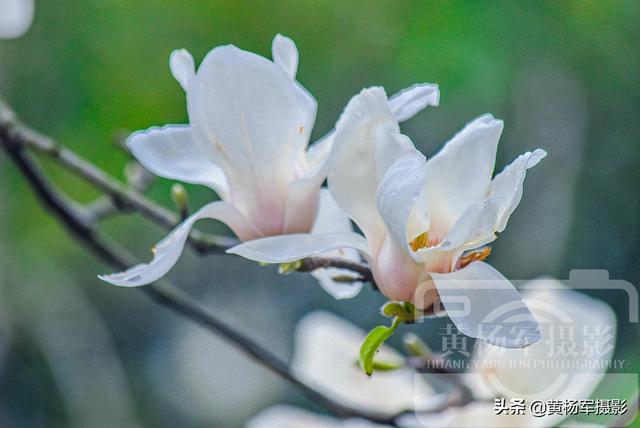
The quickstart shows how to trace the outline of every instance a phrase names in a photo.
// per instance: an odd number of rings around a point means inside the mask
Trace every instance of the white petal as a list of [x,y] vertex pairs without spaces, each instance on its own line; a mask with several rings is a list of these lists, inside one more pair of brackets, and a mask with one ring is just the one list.
[[465,210],[451,228],[440,243],[436,246],[424,248],[419,250],[420,253],[425,254],[444,251],[455,251],[461,253],[469,249],[478,248],[491,242],[496,239],[495,226],[498,218],[502,200],[495,198],[478,202],[472,205]]
[[158,175],[167,178],[194,184],[200,184],[208,186],[215,190],[221,198],[226,199],[228,191],[226,179],[222,170],[211,162],[202,152],[200,146],[194,144],[189,127],[185,125],[168,125],[163,127],[152,127],[147,130],[134,133],[127,140],[127,145],[135,157],[148,169]]
[[[606,303],[571,289],[554,279],[539,279],[524,284],[522,295],[529,308],[540,324],[544,340],[532,345],[524,352],[516,350],[496,350],[492,345],[484,345],[476,349],[474,359],[481,363],[476,367],[487,367],[484,362],[496,362],[496,369],[492,370],[489,377],[481,370],[476,371],[490,381],[488,387],[495,392],[504,393],[506,389],[519,397],[542,399],[584,399],[590,396],[606,372],[606,363],[612,356],[615,343],[616,325],[616,315]],[[585,329],[598,333],[589,338]],[[557,383],[566,384],[556,390],[552,387]],[[589,345],[597,351],[593,353],[586,352]],[[535,362],[536,368],[525,369],[527,362],[531,368]],[[494,391],[499,387],[502,391]]]
[[[377,196],[377,208],[384,221],[391,236],[397,245],[409,254],[414,255],[409,246],[408,225],[410,214],[425,186],[426,174],[426,159],[421,153],[415,150],[410,150],[393,164],[387,171],[378,187]],[[416,260],[420,260],[419,256],[415,254]]]
[[523,191],[523,187],[526,171],[534,166],[546,156],[546,151],[537,148],[534,152],[528,152],[520,156],[509,165],[499,174],[492,181],[489,194],[490,198],[501,198],[499,214],[495,228],[497,232],[502,232],[505,228],[509,218],[521,200]]
[[[350,219],[340,210],[327,188],[323,188],[320,193],[320,198],[318,216],[312,230],[312,234],[320,234],[336,232],[354,232]],[[337,268],[319,268],[310,273],[319,281],[322,288],[326,291],[333,297],[337,299],[348,299],[356,296],[362,289],[363,283],[359,281],[350,283],[344,282],[337,282],[332,279],[339,276],[346,276],[355,278],[359,275],[349,270]],[[360,258],[358,251],[351,248],[341,248],[320,254],[319,256],[343,259],[348,261],[359,262]]]
[[377,212],[376,203],[376,193],[379,181],[385,171],[378,171],[376,148],[378,144],[389,140],[389,127],[394,128],[399,134],[397,122],[391,112],[383,89],[377,87],[364,90],[350,100],[337,125],[329,162],[328,184],[333,196],[340,207],[361,229],[371,244],[374,253],[381,246],[386,233],[384,224]]
[[342,421],[327,416],[319,415],[303,409],[287,405],[276,405],[263,410],[252,418],[246,423],[245,428],[339,428],[343,428]]
[[[439,99],[439,91],[437,85],[429,84],[416,84],[408,88],[402,90],[389,98],[390,109],[399,123],[409,119],[414,115],[427,106],[437,106]],[[309,148],[308,155],[308,160],[311,168],[316,163],[326,161],[333,143],[335,132],[335,128],[317,141]]]
[[307,160],[310,168],[315,168],[322,164],[326,163],[329,157],[330,152],[333,144],[333,139],[336,131],[332,131],[326,135],[316,142],[308,149],[307,154]]
[[360,235],[350,232],[336,232],[319,235],[307,234],[297,234],[268,237],[245,242],[228,250],[227,253],[236,254],[254,261],[268,263],[284,263],[298,260],[332,250],[344,248],[354,248],[365,254],[369,253],[367,241]]
[[426,192],[431,220],[430,236],[441,238],[459,217],[465,209],[474,203],[484,199],[489,188],[494,167],[497,146],[503,127],[502,121],[494,119],[491,115],[485,115],[476,119],[457,134],[433,157],[427,161],[427,188]]
[[376,128],[374,137],[375,165],[379,182],[383,178],[389,168],[401,157],[409,152],[416,152],[415,146],[409,137],[398,132],[397,124],[393,123],[389,123],[381,125]]
[[397,93],[389,98],[390,107],[398,122],[402,122],[411,118],[416,114],[428,106],[439,106],[439,90],[438,85],[434,84],[422,83],[424,84],[416,84]]
[[[320,192],[320,200],[318,214],[311,233],[316,234],[321,234],[335,232],[353,232],[353,228],[351,222],[346,214],[339,208],[331,194],[327,188],[322,188]],[[357,252],[351,251],[354,257],[358,257]]]
[[424,253],[435,251],[449,251],[457,249],[463,251],[485,245],[495,240],[497,232],[502,232],[506,226],[507,220],[518,204],[521,199],[524,179],[527,169],[536,165],[546,154],[543,150],[537,150],[532,153],[528,152],[518,158],[493,180],[487,199],[476,203],[467,208],[460,216],[440,243],[436,246],[419,250]]
[[283,233],[286,234],[307,232],[312,228],[318,207],[319,195],[320,188],[327,175],[328,166],[326,162],[315,165],[315,168],[308,170],[304,176],[289,183],[287,198]]
[[33,0],[0,0],[0,39],[4,38],[8,39],[20,37],[29,29],[33,20],[34,12],[34,4]]
[[510,348],[521,348],[536,342],[540,339],[537,323],[511,282],[488,264],[481,262],[473,262],[463,269],[447,274],[431,273],[434,282],[441,300],[449,316],[459,330],[465,335],[477,338],[498,346]]
[[278,34],[274,38],[272,44],[272,53],[273,61],[283,67],[292,79],[295,79],[298,65],[299,56],[298,51],[294,42],[291,38]]
[[254,228],[236,208],[225,202],[217,201],[206,205],[189,217],[153,248],[154,258],[150,263],[137,265],[123,272],[100,276],[101,279],[114,285],[129,287],[146,285],[160,279],[175,265],[181,254],[190,231],[194,223],[200,219],[209,218],[222,221],[234,231],[240,239],[249,239],[258,235]]
[[310,94],[289,76],[282,67],[260,56],[229,45],[215,48],[206,57],[196,73],[187,95],[191,128],[196,142],[210,148],[213,162],[224,170],[229,182],[235,205],[258,225],[266,209],[272,212],[266,217],[281,216],[279,220],[281,229],[289,182],[298,177],[298,162],[303,156],[314,121],[316,112],[316,102]]
[[[295,349],[292,365],[293,372],[329,396],[346,405],[383,414],[394,414],[401,411],[427,407],[435,396],[431,388],[411,369],[401,369],[385,372],[377,372],[369,378],[356,364],[360,346],[365,336],[365,332],[347,321],[326,312],[317,311],[305,316],[297,325],[295,337]],[[381,361],[398,362],[402,361],[402,355],[385,345],[380,350],[377,356]]]
[[192,55],[185,49],[179,49],[173,51],[170,56],[170,68],[173,76],[178,81],[182,88],[186,91],[188,90],[189,84],[195,75],[195,63]]

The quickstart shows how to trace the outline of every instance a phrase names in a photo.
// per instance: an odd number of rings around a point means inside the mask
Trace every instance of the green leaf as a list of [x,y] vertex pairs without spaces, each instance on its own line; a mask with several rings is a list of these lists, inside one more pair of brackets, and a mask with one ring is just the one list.
[[360,348],[359,361],[360,367],[364,370],[366,374],[370,376],[374,369],[374,357],[380,347],[394,332],[400,324],[402,322],[396,317],[390,327],[384,326],[378,326],[372,329],[367,335]]
[[280,264],[278,271],[281,274],[289,274],[296,271],[300,268],[302,264],[302,260],[296,260],[296,261],[285,263]]

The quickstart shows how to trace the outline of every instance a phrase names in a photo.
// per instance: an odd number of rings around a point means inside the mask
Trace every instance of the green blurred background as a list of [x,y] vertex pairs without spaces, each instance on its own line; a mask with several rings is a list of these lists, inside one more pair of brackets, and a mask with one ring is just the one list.
[[[170,75],[167,58],[174,48],[188,48],[199,62],[212,46],[230,43],[269,57],[271,40],[278,31],[295,39],[300,52],[299,81],[316,96],[319,106],[314,138],[330,130],[346,102],[363,87],[382,84],[390,94],[419,81],[440,84],[442,106],[429,109],[403,125],[403,130],[428,156],[468,121],[487,111],[506,121],[497,162],[499,169],[521,152],[541,146],[550,154],[527,178],[524,197],[507,230],[493,246],[492,264],[511,279],[528,279],[543,275],[567,278],[572,268],[607,269],[613,278],[637,282],[640,271],[640,79],[640,1],[483,2],[411,1],[319,1],[257,2],[213,1],[37,0],[34,27],[20,40],[0,41],[0,92],[27,123],[56,139],[120,178],[128,158],[114,143],[122,132],[186,120],[184,93]],[[67,237],[63,229],[43,211],[5,155],[0,156],[0,359],[0,426],[182,426],[240,426],[250,416],[270,404],[284,401],[319,410],[282,381],[238,354],[233,348],[150,302],[138,291],[107,286],[95,277],[109,270]],[[298,318],[314,308],[329,309],[368,328],[381,321],[376,309],[383,299],[368,289],[356,300],[335,302],[306,275],[278,276],[273,269],[260,268],[238,258],[211,256],[205,261],[188,250],[169,276],[221,316],[288,359],[292,351],[292,331]],[[149,247],[166,233],[136,216],[119,216],[104,224],[108,233],[147,260]],[[639,328],[626,322],[627,303],[622,295],[603,291],[592,294],[607,301],[619,315],[617,358],[626,358],[625,371],[638,372]],[[45,166],[71,194],[84,202],[98,195],[79,180],[45,162]],[[170,207],[169,180],[156,180],[149,196]],[[194,208],[214,197],[209,190],[188,186]],[[428,338],[436,329],[427,322],[413,330]],[[612,398],[624,398],[629,392],[605,385]],[[203,225],[208,232],[229,233],[220,223]]]

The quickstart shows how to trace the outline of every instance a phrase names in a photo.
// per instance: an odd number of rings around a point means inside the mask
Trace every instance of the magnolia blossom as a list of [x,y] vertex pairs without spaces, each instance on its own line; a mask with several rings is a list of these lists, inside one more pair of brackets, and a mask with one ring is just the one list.
[[[540,149],[523,154],[492,179],[497,147],[503,124],[489,115],[481,116],[470,123],[447,143],[441,151],[427,161],[407,136],[401,134],[389,100],[381,87],[364,90],[350,101],[337,124],[329,161],[328,186],[338,206],[360,229],[365,236],[351,232],[324,234],[299,234],[255,240],[233,248],[228,251],[256,261],[272,263],[288,262],[338,248],[354,248],[361,252],[368,261],[379,289],[389,299],[414,302],[419,308],[429,309],[438,297],[458,328],[465,334],[509,347],[520,347],[538,339],[535,323],[513,286],[500,273],[482,261],[489,254],[486,249],[476,250],[493,241],[505,228],[509,218],[521,199],[526,171],[538,163],[547,154]],[[478,328],[478,324],[496,319],[495,309],[506,308],[523,313],[517,330],[505,328],[498,332]],[[466,310],[452,310],[455,303],[468,302]]]
[[[359,404],[357,408],[392,416],[399,409],[418,413],[400,418],[397,422],[402,427],[553,427],[561,423],[566,416],[555,414],[538,417],[530,415],[496,415],[492,398],[500,396],[530,400],[578,400],[590,397],[605,374],[606,362],[612,357],[615,340],[616,323],[615,314],[605,303],[569,289],[556,280],[542,279],[525,284],[524,298],[536,318],[549,332],[561,328],[572,328],[577,334],[572,338],[562,337],[567,342],[567,349],[577,349],[584,328],[610,332],[600,354],[581,352],[549,356],[549,349],[553,344],[551,334],[548,341],[541,341],[525,349],[506,349],[484,344],[475,348],[470,360],[471,368],[463,380],[479,400],[464,407],[456,407],[439,414],[419,413],[427,405],[436,406],[444,398],[440,395],[425,396],[430,389],[424,382],[428,375],[399,375],[394,387],[384,388],[369,387],[381,376],[392,376],[392,372],[376,372],[370,379],[361,371],[348,369],[357,357],[357,344],[348,349],[344,344],[355,339],[354,332],[358,330],[345,321],[325,313],[311,314],[301,322],[296,339],[295,361],[299,375],[305,375],[305,380],[313,380],[315,387],[350,405]],[[375,427],[379,426],[363,420],[350,419],[343,421],[286,405],[277,405],[264,410],[247,423],[248,428],[283,428],[296,427],[331,428]],[[405,407],[401,408],[402,398],[415,391],[415,399],[405,399]],[[555,361],[565,364],[542,364]],[[571,426],[569,420],[562,426]],[[380,359],[390,358],[381,354]],[[589,426],[583,422],[578,426]],[[385,352],[394,352],[388,348]]]
[[[416,377],[412,369],[402,368],[396,370],[376,372],[374,376],[368,377],[358,366],[357,362],[360,342],[365,338],[365,332],[347,321],[329,313],[317,310],[305,316],[297,325],[294,343],[294,355],[291,363],[292,371],[307,383],[340,403],[365,411],[374,411],[380,414],[393,415],[408,409],[428,408],[438,396],[431,387],[422,378]],[[311,428],[372,426],[367,421],[351,420],[340,423],[333,418],[320,416],[291,406],[279,405],[268,409],[247,423],[247,428],[292,428],[307,427]],[[401,354],[384,344],[377,354],[379,360],[394,364],[403,362]]]
[[[298,52],[293,40],[277,34],[272,43],[273,61],[231,45],[215,47],[205,58],[196,73],[193,57],[185,50],[175,50],[170,57],[170,71],[186,92],[189,124],[155,127],[135,133],[128,139],[127,144],[136,158],[147,168],[162,177],[208,186],[215,191],[221,200],[207,204],[186,220],[154,248],[154,259],[148,264],[139,265],[125,272],[101,277],[106,281],[119,286],[139,286],[155,281],[168,272],[180,256],[190,229],[197,220],[207,218],[222,221],[243,241],[274,235],[310,232],[316,218],[320,187],[326,176],[328,155],[332,146],[333,132],[306,151],[318,107],[315,100],[295,79],[298,63]],[[437,105],[439,92],[436,85],[419,84],[400,92],[391,103],[396,120],[406,120],[428,105]]]
[[30,28],[34,15],[34,0],[0,0],[0,39],[10,39],[22,36]]

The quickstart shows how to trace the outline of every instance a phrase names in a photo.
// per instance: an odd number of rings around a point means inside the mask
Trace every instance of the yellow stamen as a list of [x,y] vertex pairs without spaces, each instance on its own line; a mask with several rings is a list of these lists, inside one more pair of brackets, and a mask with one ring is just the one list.
[[422,248],[429,246],[428,231],[417,236],[414,240],[409,243],[410,246],[413,251],[417,251]]
[[491,253],[491,246],[486,246],[478,250],[471,252],[460,257],[458,264],[460,269],[464,268],[464,267],[473,262],[478,261],[482,261],[488,258]]

